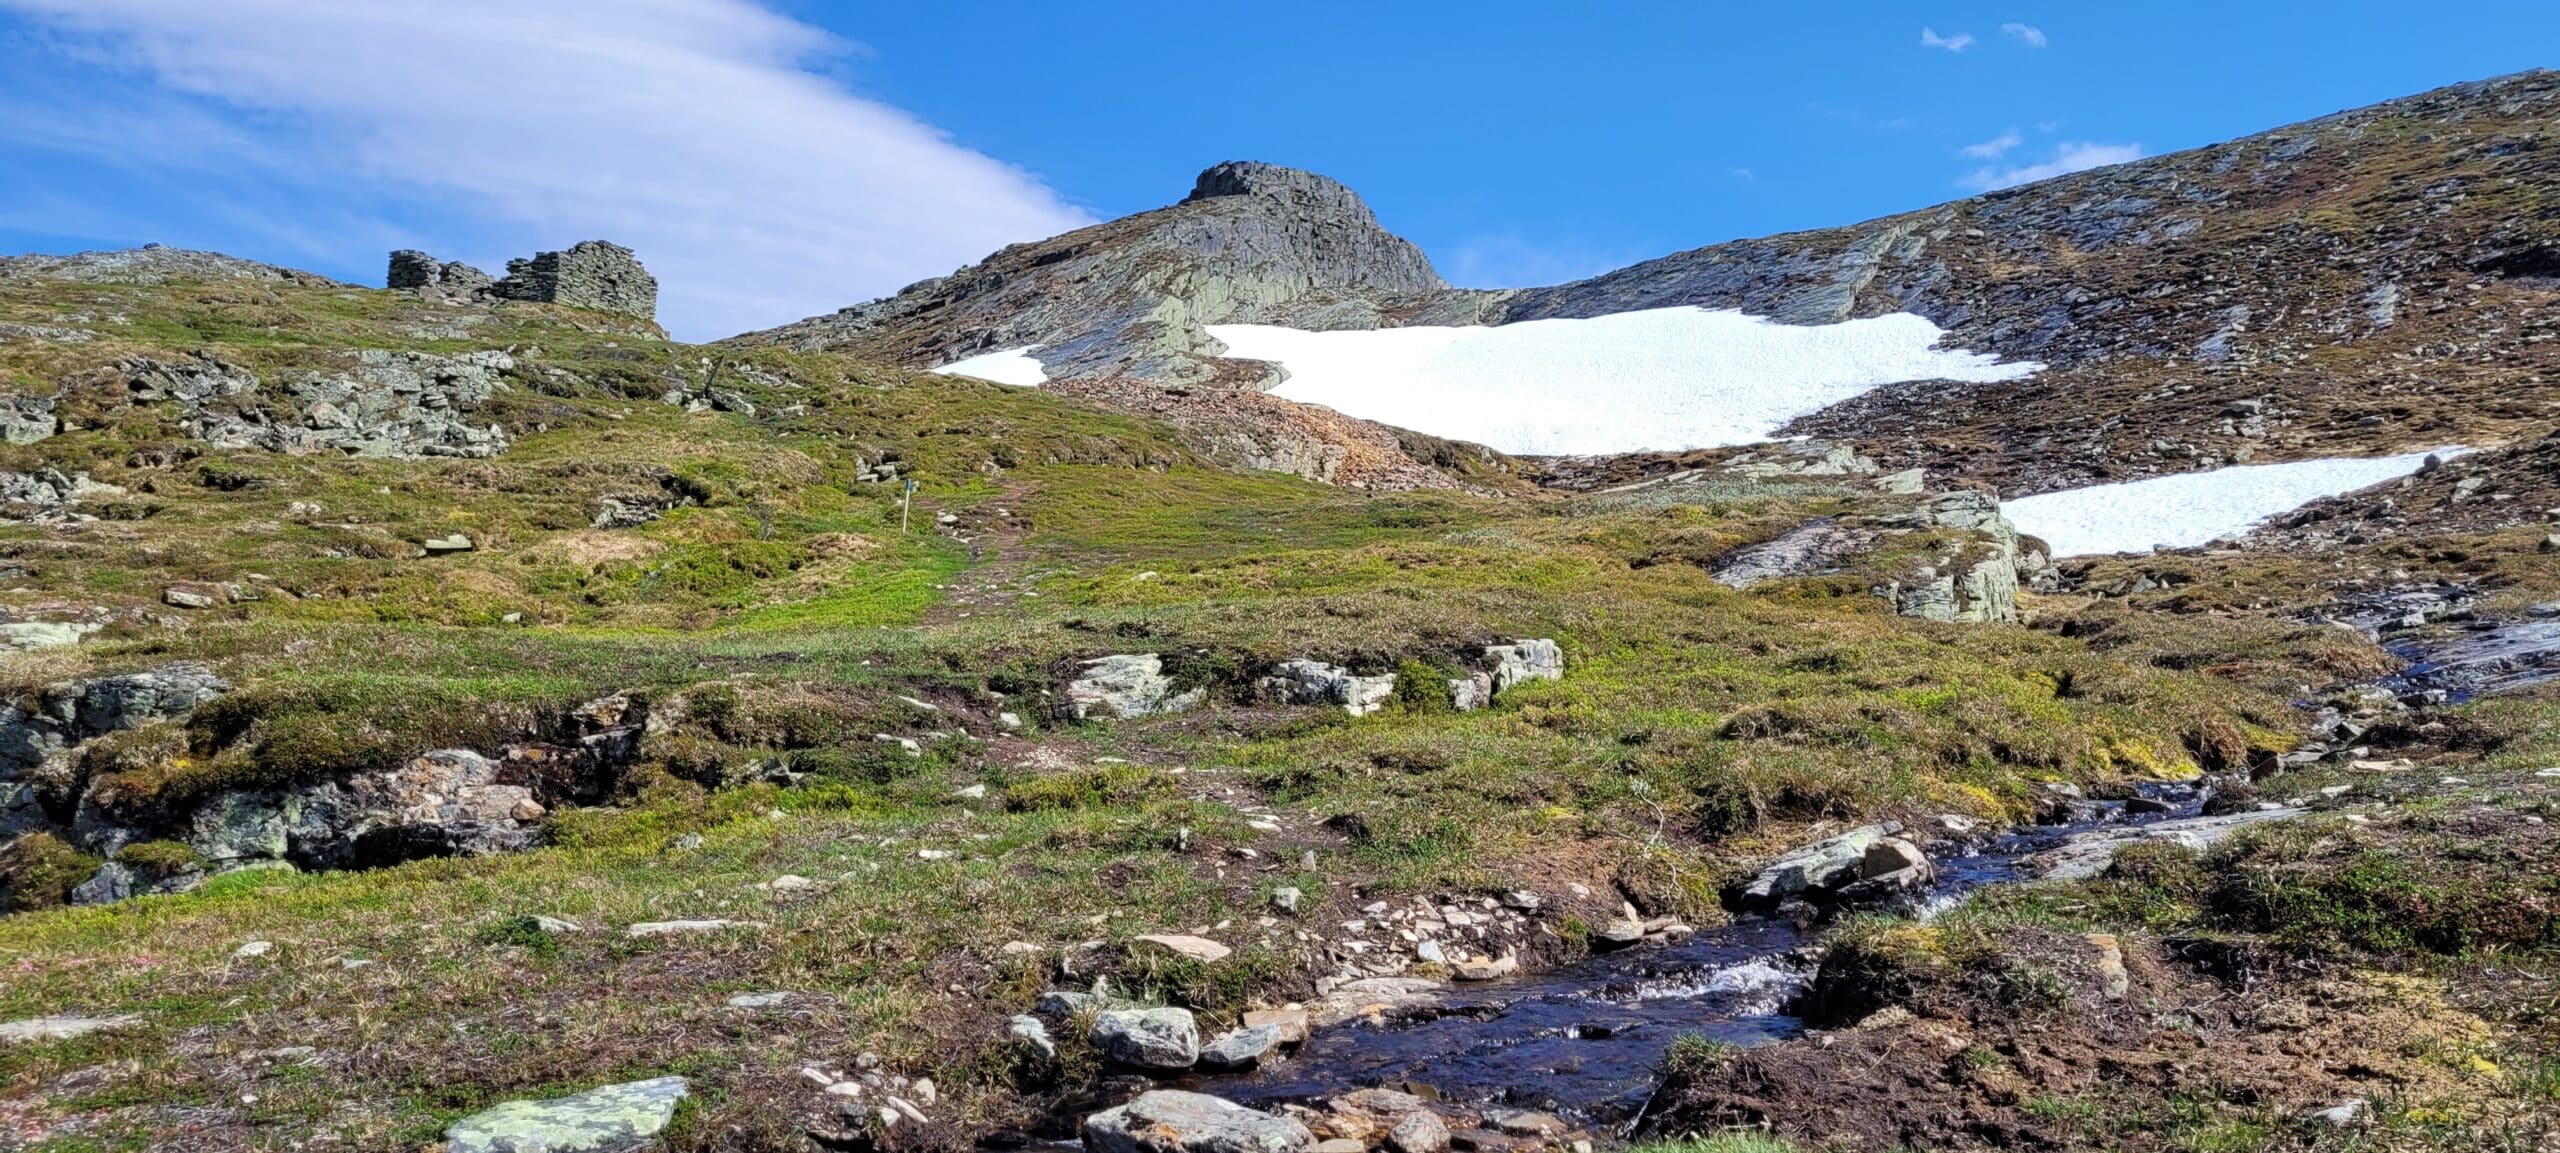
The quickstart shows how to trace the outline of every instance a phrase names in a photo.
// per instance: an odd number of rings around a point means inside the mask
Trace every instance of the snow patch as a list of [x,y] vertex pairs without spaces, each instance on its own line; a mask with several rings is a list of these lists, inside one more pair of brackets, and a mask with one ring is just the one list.
[[1028,387],[1035,387],[1048,381],[1043,363],[1027,354],[1039,346],[1035,344],[980,354],[931,369],[933,374],[963,376],[1001,384]]
[[1346,414],[1522,454],[1584,454],[1719,447],[1767,441],[1789,421],[1889,383],[1929,380],[1984,382],[2021,379],[2044,367],[1936,346],[1944,331],[1908,312],[1814,327],[1780,324],[1734,311],[1675,306],[1582,319],[1544,319],[1490,327],[1434,326],[1315,332],[1265,325],[1210,325],[1206,332],[1227,346],[1226,357],[1277,362],[1288,374],[1275,396],[1331,407]]
[[2263,465],[2246,465],[2038,495],[2003,502],[2003,512],[2019,531],[2045,539],[2056,557],[2148,551],[2155,547],[2193,547],[2246,531],[2269,519],[2320,498],[2347,493],[2417,472],[2430,455],[2449,457],[2466,451],[2457,447],[2375,458],[2335,458]]

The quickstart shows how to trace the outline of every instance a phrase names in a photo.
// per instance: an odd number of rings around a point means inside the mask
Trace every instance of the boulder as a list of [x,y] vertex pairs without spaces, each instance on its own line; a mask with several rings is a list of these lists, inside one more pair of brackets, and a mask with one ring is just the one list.
[[1447,1125],[1435,1112],[1426,1109],[1409,1113],[1392,1127],[1386,1135],[1386,1147],[1393,1153],[1446,1153],[1450,1146],[1451,1134]]
[[1164,674],[1161,656],[1154,654],[1116,654],[1083,661],[1083,675],[1067,684],[1065,714],[1078,720],[1099,717],[1132,717],[1185,711],[1205,701],[1205,689],[1174,693],[1171,680]]
[[1201,1067],[1214,1070],[1248,1070],[1258,1064],[1261,1058],[1279,1045],[1281,1033],[1278,1025],[1247,1025],[1229,1032],[1200,1048],[1198,1062]]
[[685,1078],[672,1076],[597,1088],[571,1096],[541,1101],[511,1101],[455,1122],[446,1132],[446,1153],[629,1153],[642,1147],[667,1127],[687,1090]]
[[1897,822],[1861,827],[1786,853],[1752,877],[1726,892],[1727,903],[1741,909],[1768,909],[1791,897],[1824,893],[1862,879],[1867,851],[1880,840],[1902,830]]
[[1484,653],[1493,666],[1491,673],[1491,695],[1496,696],[1519,684],[1534,680],[1560,680],[1564,674],[1565,660],[1558,643],[1550,639],[1524,639],[1505,645],[1486,646]]
[[1196,1022],[1189,1010],[1167,1007],[1163,1008],[1106,1010],[1095,1016],[1091,1036],[1093,1043],[1115,1062],[1142,1069],[1167,1070],[1189,1069],[1200,1060],[1200,1037]]
[[1210,1095],[1158,1089],[1141,1095],[1130,1103],[1089,1117],[1082,1128],[1084,1147],[1092,1153],[1312,1153],[1317,1140],[1298,1120],[1270,1115]]

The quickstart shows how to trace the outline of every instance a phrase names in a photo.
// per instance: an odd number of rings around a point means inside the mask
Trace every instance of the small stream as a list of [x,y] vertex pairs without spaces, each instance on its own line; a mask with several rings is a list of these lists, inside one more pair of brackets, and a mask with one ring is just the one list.
[[[1440,1007],[1415,1017],[1319,1030],[1300,1050],[1246,1074],[1189,1077],[1169,1084],[1264,1108],[1372,1087],[1425,1089],[1454,1104],[1537,1109],[1592,1128],[1625,1127],[1641,1113],[1654,1087],[1657,1064],[1678,1037],[1697,1036],[1745,1046],[1792,1038],[1805,1026],[1784,1010],[1810,979],[1812,933],[1785,919],[1750,915],[1668,947],[1636,947],[1541,973],[1454,988]],[[2468,589],[2436,586],[2368,597],[2327,618],[2367,631],[2407,665],[2374,685],[2411,704],[2456,703],[2560,678],[2560,614],[2496,622],[2473,617]],[[1935,888],[1921,904],[1924,917],[1985,886],[2034,879],[2024,860],[2081,836],[2196,816],[2203,800],[2192,783],[2143,786],[2166,810],[2130,815],[2121,802],[2081,801],[2076,822],[2015,830],[1966,853],[1937,856]]]
[[[1634,1117],[1652,1091],[1657,1064],[1677,1037],[1693,1035],[1744,1046],[1791,1037],[1804,1027],[1783,1009],[1812,975],[1804,948],[1813,936],[1786,919],[1752,916],[1699,933],[1678,945],[1610,953],[1555,970],[1486,984],[1462,985],[1427,1019],[1321,1029],[1294,1055],[1252,1073],[1195,1079],[1182,1086],[1263,1107],[1377,1086],[1427,1085],[1452,1102],[1536,1109],[1592,1126],[1620,1124]],[[2193,816],[2201,802],[2190,785],[2163,785],[2146,789],[2171,811],[2128,817],[2121,802],[2087,802],[2095,816],[2079,823],[2040,827],[2000,837],[1968,855],[1942,858],[1926,908],[1938,909],[1983,886],[2026,878],[2020,860],[2087,831]]]

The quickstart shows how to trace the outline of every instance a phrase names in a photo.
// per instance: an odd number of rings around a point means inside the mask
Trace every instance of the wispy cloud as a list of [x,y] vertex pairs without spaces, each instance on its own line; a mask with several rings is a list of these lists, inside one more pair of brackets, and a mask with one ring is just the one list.
[[46,31],[57,62],[96,82],[0,89],[0,147],[46,149],[122,165],[149,181],[183,182],[204,198],[232,198],[268,232],[302,245],[378,244],[391,236],[480,264],[593,236],[633,245],[662,281],[662,319],[678,334],[706,338],[831,310],[1089,219],[1027,173],[964,147],[901,110],[859,97],[814,70],[841,61],[854,47],[750,0],[439,0],[432,4],[291,0],[0,0],[0,8]]
[[1995,138],[1966,146],[1961,150],[1964,155],[1985,160],[1997,160],[2022,142],[2022,137],[2016,129],[2012,128]]
[[2009,22],[2001,25],[2001,32],[2020,41],[2028,47],[2037,49],[2046,48],[2048,41],[2046,35],[2039,27],[2019,22]]
[[1759,178],[1755,171],[1748,167],[1735,167],[1728,170],[1729,176],[1735,180],[1748,183],[1756,183]]
[[1950,52],[1961,53],[1975,43],[1975,38],[1969,33],[1960,32],[1950,36],[1941,36],[1929,27],[1924,27],[1919,41],[1923,47],[1943,49]]
[[2017,166],[1986,166],[1973,171],[1957,183],[1980,192],[2017,186],[2085,170],[2142,159],[2146,154],[2140,144],[2111,144],[2080,142],[2066,142],[2059,145],[2051,159],[2040,163]]

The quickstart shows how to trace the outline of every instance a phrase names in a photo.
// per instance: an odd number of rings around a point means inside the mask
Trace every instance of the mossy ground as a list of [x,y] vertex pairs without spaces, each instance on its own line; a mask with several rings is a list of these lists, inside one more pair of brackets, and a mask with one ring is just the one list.
[[[188,721],[91,758],[106,795],[133,809],[390,765],[429,748],[539,738],[581,701],[624,692],[675,718],[600,805],[560,811],[541,851],[321,875],[229,873],[197,892],[0,921],[0,1019],[64,1012],[139,1013],[133,1029],[0,1052],[0,1116],[39,1148],[424,1147],[451,1119],[500,1100],[677,1072],[695,1081],[681,1143],[786,1149],[817,1101],[795,1070],[868,1053],[941,1083],[950,1140],[1013,1120],[1025,1079],[1002,1028],[1071,958],[1222,1018],[1256,999],[1304,996],[1317,975],[1295,931],[1385,895],[1590,885],[1592,908],[1558,908],[1559,925],[1634,903],[1708,918],[1717,884],[1781,847],[1848,821],[1949,811],[2016,819],[2034,781],[2157,778],[2288,741],[2291,686],[2380,663],[2370,645],[2257,608],[2191,616],[2152,604],[2046,603],[2044,628],[1935,626],[1889,616],[1862,569],[1735,592],[1709,579],[1699,562],[1874,497],[1818,485],[1744,487],[1701,502],[1368,493],[1209,467],[1169,429],[1045,394],[774,350],[695,349],[556,309],[450,310],[365,290],[231,284],[6,287],[0,319],[94,329],[90,344],[0,344],[0,374],[34,389],[136,356],[208,352],[267,375],[338,363],[349,348],[513,349],[519,366],[494,410],[518,438],[498,459],[401,461],[286,457],[191,447],[158,409],[99,404],[62,436],[0,451],[0,469],[51,465],[130,488],[131,519],[0,527],[0,559],[27,571],[5,602],[23,612],[108,608],[116,622],[77,650],[7,658],[0,675],[13,688],[184,659],[212,661],[238,688]],[[1511,637],[1558,638],[1572,672],[1465,715],[1418,691],[1363,719],[1255,702],[1250,685],[1273,661],[1304,655],[1419,682]],[[1054,720],[1049,697],[1077,657],[1151,651],[1212,702],[1200,713],[1093,725]],[[1133,934],[1205,927],[1240,951],[1217,966],[1165,966],[1123,948]],[[598,497],[642,491],[685,502],[640,528],[589,528]],[[40,845],[9,886],[32,906],[87,864]],[[762,923],[710,936],[625,940],[620,925],[707,916]],[[171,583],[236,584],[258,598],[194,612],[158,603]],[[757,415],[662,405],[662,391],[714,387],[746,394]],[[894,486],[857,477],[887,459],[922,481],[904,532]],[[810,995],[778,1011],[728,1008],[728,995],[785,989]],[[1303,918],[1258,925],[1280,885],[1307,894]],[[416,542],[459,531],[473,552],[425,558]],[[537,913],[590,927],[554,938],[519,931]],[[771,761],[808,775],[797,788],[753,782]],[[753,888],[786,872],[821,882],[800,895]],[[1092,1064],[1068,1036],[1065,1076]],[[917,738],[913,758],[876,734]]]

